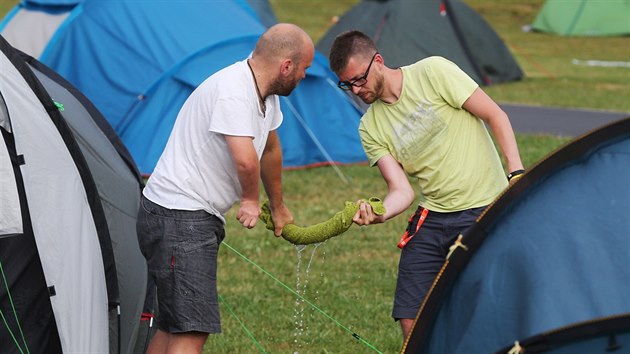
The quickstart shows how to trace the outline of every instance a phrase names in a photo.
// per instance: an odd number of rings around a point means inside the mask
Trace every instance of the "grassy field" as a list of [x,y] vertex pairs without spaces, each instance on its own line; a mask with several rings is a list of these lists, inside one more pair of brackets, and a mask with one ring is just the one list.
[[[310,245],[301,251],[282,239],[276,238],[260,224],[252,230],[245,230],[236,223],[234,208],[228,215],[226,243],[220,249],[219,286],[224,334],[209,337],[205,353],[365,353],[376,352],[393,353],[399,351],[402,339],[398,325],[390,316],[399,252],[395,245],[406,222],[406,216],[400,216],[385,224],[361,228],[354,226],[342,236],[330,240],[316,247]],[[586,59],[630,61],[630,38],[566,38],[536,33],[522,33],[521,27],[532,22],[543,0],[465,0],[470,5],[484,16],[511,49],[526,75],[522,81],[489,87],[485,90],[499,102],[608,110],[630,112],[630,70],[626,68],[604,68],[571,65],[571,59]],[[323,221],[342,208],[344,201],[373,196],[385,196],[386,187],[376,169],[365,166],[343,166],[338,169],[350,182],[344,184],[333,167],[283,172],[285,198],[299,225],[309,225]],[[331,25],[331,17],[341,15],[358,0],[270,0],[279,20],[299,24],[317,41]],[[570,139],[563,137],[528,135],[517,135],[524,164],[529,167]],[[0,13],[5,13],[16,1],[0,0]],[[311,303],[304,303],[287,287],[296,291]],[[364,341],[357,340],[353,333],[362,337]]]
[[[236,308],[236,317],[223,311],[225,334],[208,340],[206,353],[225,352],[254,352],[259,350],[256,341],[268,352],[333,353],[364,353],[375,352],[371,347],[353,337],[351,331],[355,332],[379,351],[389,353],[399,352],[401,342],[399,326],[391,320],[390,313],[399,253],[396,244],[407,218],[400,216],[385,224],[363,228],[353,227],[343,236],[330,240],[317,248],[310,246],[298,253],[294,246],[275,238],[261,226],[245,232],[232,220],[228,226],[227,243],[286,284],[295,289],[334,319],[330,319],[312,306],[296,301],[296,296],[226,246],[221,249],[220,283],[225,302]],[[531,23],[542,2],[537,0],[519,1],[472,0],[466,2],[481,13],[492,25],[512,51],[527,76],[522,81],[490,87],[485,90],[498,101],[561,107],[575,107],[630,112],[630,70],[572,66],[571,59],[630,60],[630,42],[629,38],[566,38],[522,32],[521,26]],[[340,167],[351,182],[345,185],[331,168],[284,172],[286,198],[298,224],[307,225],[323,221],[341,208],[345,200],[384,195],[386,188],[376,169],[364,166]],[[280,20],[299,24],[317,41],[331,24],[331,17],[342,14],[357,1],[320,1],[270,0]],[[528,167],[569,139],[561,137],[517,135],[524,163]],[[257,340],[249,340],[244,329],[239,329],[241,320]],[[304,266],[312,255],[313,259],[308,276]],[[298,280],[303,285],[308,278],[306,291],[297,286]]]
[[[299,253],[295,246],[274,237],[259,224],[254,230],[245,231],[234,222],[234,214],[228,215],[227,242],[232,248],[222,247],[220,265],[220,290],[223,295],[224,335],[209,338],[206,353],[246,353],[262,351],[277,353],[364,353],[375,352],[394,353],[400,350],[401,340],[399,327],[390,316],[399,253],[396,243],[406,223],[406,216],[400,216],[385,224],[362,228],[354,226],[344,235],[330,240],[316,248],[310,245]],[[527,76],[522,81],[485,88],[496,101],[562,107],[575,107],[630,112],[630,70],[622,68],[603,68],[579,67],[571,64],[571,59],[630,60],[630,42],[629,38],[566,38],[522,32],[520,27],[532,22],[543,0],[511,1],[471,0],[466,2],[482,14],[509,46]],[[386,187],[376,169],[363,166],[340,167],[350,183],[344,184],[332,168],[284,172],[285,196],[298,224],[307,225],[323,221],[342,208],[343,201],[385,195]],[[279,20],[299,24],[316,40],[322,36],[330,25],[332,17],[343,13],[357,1],[333,1],[271,0]],[[569,139],[561,137],[526,135],[517,135],[524,164],[529,167]],[[318,308],[296,301],[296,296],[258,268],[242,258],[232,247],[288,286],[296,289]],[[351,332],[355,332],[366,340],[369,345],[356,339]],[[312,260],[308,275],[305,270],[311,256]],[[233,308],[233,314],[225,310],[228,304]],[[246,335],[248,330],[256,340]],[[301,288],[308,281],[306,289]]]

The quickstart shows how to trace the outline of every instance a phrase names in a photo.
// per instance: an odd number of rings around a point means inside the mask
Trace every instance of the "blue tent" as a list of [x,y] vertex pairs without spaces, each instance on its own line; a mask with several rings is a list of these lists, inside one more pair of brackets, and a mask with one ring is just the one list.
[[[5,37],[15,46],[27,52],[20,44],[25,43],[48,20],[58,23],[41,48],[40,60],[52,68],[82,91],[97,107],[112,125],[131,153],[143,174],[151,173],[165,145],[180,107],[191,92],[207,77],[221,68],[247,57],[265,28],[252,7],[242,0],[202,1],[182,1],[24,0],[5,19],[0,27]],[[333,74],[328,68],[327,60],[317,52],[315,60],[306,77],[291,96],[280,100],[285,119],[279,131],[283,150],[285,167],[300,167],[313,165],[362,162],[366,160],[357,134],[360,112],[346,95],[336,88]]]
[[626,353],[629,346],[630,286],[630,131],[630,117],[594,131],[575,140],[546,158],[530,170],[489,207],[471,228],[461,236],[424,301],[403,351],[409,353],[530,353],[557,350],[553,353],[606,353],[619,346]]

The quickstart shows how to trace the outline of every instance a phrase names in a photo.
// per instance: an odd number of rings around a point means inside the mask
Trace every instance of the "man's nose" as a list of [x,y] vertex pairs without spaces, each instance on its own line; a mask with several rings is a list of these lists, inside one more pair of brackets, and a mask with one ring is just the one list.
[[358,95],[359,91],[361,90],[362,86],[357,86],[351,85],[351,89],[354,94],[357,95]]

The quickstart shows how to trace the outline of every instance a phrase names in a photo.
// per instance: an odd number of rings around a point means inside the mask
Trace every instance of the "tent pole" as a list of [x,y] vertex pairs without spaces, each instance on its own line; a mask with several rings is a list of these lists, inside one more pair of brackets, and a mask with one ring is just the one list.
[[287,97],[282,97],[284,101],[288,106],[291,111],[295,116],[298,120],[309,136],[317,146],[320,151],[324,156],[341,179],[345,184],[349,184],[349,181],[334,162],[332,158],[323,146],[319,141],[313,132],[308,126],[302,117],[294,106]]

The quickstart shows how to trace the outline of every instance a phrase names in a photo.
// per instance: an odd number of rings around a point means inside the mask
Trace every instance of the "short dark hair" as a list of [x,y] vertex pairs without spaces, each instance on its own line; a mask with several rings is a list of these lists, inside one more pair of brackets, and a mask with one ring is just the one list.
[[349,58],[356,55],[362,56],[368,59],[376,52],[378,51],[375,44],[369,36],[358,30],[351,30],[340,33],[334,40],[329,53],[329,61],[331,70],[337,74],[344,70],[347,65]]

